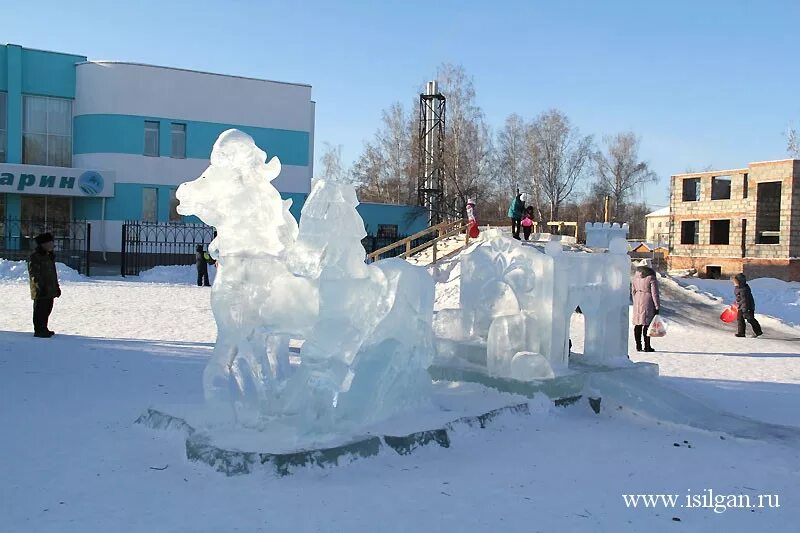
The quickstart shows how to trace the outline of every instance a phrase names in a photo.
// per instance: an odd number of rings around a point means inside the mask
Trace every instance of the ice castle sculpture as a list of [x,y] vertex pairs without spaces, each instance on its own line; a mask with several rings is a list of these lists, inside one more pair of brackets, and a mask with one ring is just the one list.
[[599,222],[588,222],[585,224],[586,238],[586,246],[590,248],[609,248],[611,241],[618,238],[626,240],[629,231],[629,227],[627,223],[622,224],[616,223],[611,224],[607,222],[603,223]]
[[[432,358],[433,281],[426,271],[397,258],[366,265],[361,240],[366,234],[362,220],[355,209],[358,203],[352,186],[317,179],[302,210],[299,227],[289,212],[291,200],[283,200],[271,182],[280,174],[280,162],[275,156],[266,164],[266,155],[249,136],[235,129],[222,133],[213,148],[209,167],[199,178],[181,185],[177,192],[179,214],[195,215],[218,231],[209,248],[218,261],[218,273],[210,296],[218,331],[217,342],[202,379],[208,410],[226,421],[260,430],[276,422],[293,428],[298,436],[329,434],[375,422],[425,401],[431,383],[427,370]],[[303,341],[298,361],[289,361],[291,341]]]
[[627,354],[630,262],[625,241],[619,238],[611,241],[608,253],[587,253],[565,252],[558,241],[549,241],[542,251],[533,246],[524,246],[492,229],[484,240],[461,257],[460,308],[439,311],[435,320],[438,356],[443,364],[454,363],[453,359],[467,357],[473,363],[482,361],[485,352],[486,371],[491,375],[526,380],[548,379],[566,372],[568,364],[570,318],[579,305],[585,317],[584,357],[601,363]]

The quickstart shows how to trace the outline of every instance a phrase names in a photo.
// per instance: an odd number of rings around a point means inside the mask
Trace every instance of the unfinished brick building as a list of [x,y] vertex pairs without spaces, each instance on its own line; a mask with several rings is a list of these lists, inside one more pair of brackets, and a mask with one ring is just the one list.
[[671,179],[671,215],[669,264],[671,269],[696,269],[702,277],[727,277],[743,271],[749,278],[772,277],[787,280],[800,280],[800,159],[751,163],[747,168],[675,175]]

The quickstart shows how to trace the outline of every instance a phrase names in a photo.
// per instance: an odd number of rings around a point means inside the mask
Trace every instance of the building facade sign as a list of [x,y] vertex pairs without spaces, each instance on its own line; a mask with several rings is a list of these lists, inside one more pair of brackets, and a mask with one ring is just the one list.
[[113,171],[29,165],[0,164],[0,194],[7,193],[81,197],[114,197],[115,176]]

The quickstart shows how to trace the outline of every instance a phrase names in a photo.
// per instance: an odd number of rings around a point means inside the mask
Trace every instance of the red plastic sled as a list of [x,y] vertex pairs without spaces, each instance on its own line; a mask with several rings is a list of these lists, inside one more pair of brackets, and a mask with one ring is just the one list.
[[477,224],[473,223],[471,223],[468,228],[469,236],[472,239],[476,239],[480,235],[480,231]]
[[720,319],[724,322],[729,323],[733,322],[737,320],[738,310],[738,306],[734,304],[725,309],[720,315]]

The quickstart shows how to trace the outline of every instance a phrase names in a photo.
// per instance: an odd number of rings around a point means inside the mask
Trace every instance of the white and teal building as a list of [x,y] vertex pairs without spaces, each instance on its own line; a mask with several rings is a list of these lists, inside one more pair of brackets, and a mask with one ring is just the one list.
[[[281,82],[118,61],[90,61],[84,56],[31,49],[9,44],[0,46],[0,219],[81,219],[92,223],[91,250],[112,253],[119,250],[123,220],[183,223],[192,221],[177,214],[175,192],[182,182],[196,178],[207,166],[212,145],[220,133],[233,126],[251,135],[270,157],[277,154],[284,170],[274,183],[284,197],[293,199],[292,213],[297,217],[308,194],[313,173],[315,108],[310,85]],[[425,220],[408,215],[414,208],[365,203],[359,208],[369,232],[408,234],[423,228]]]

